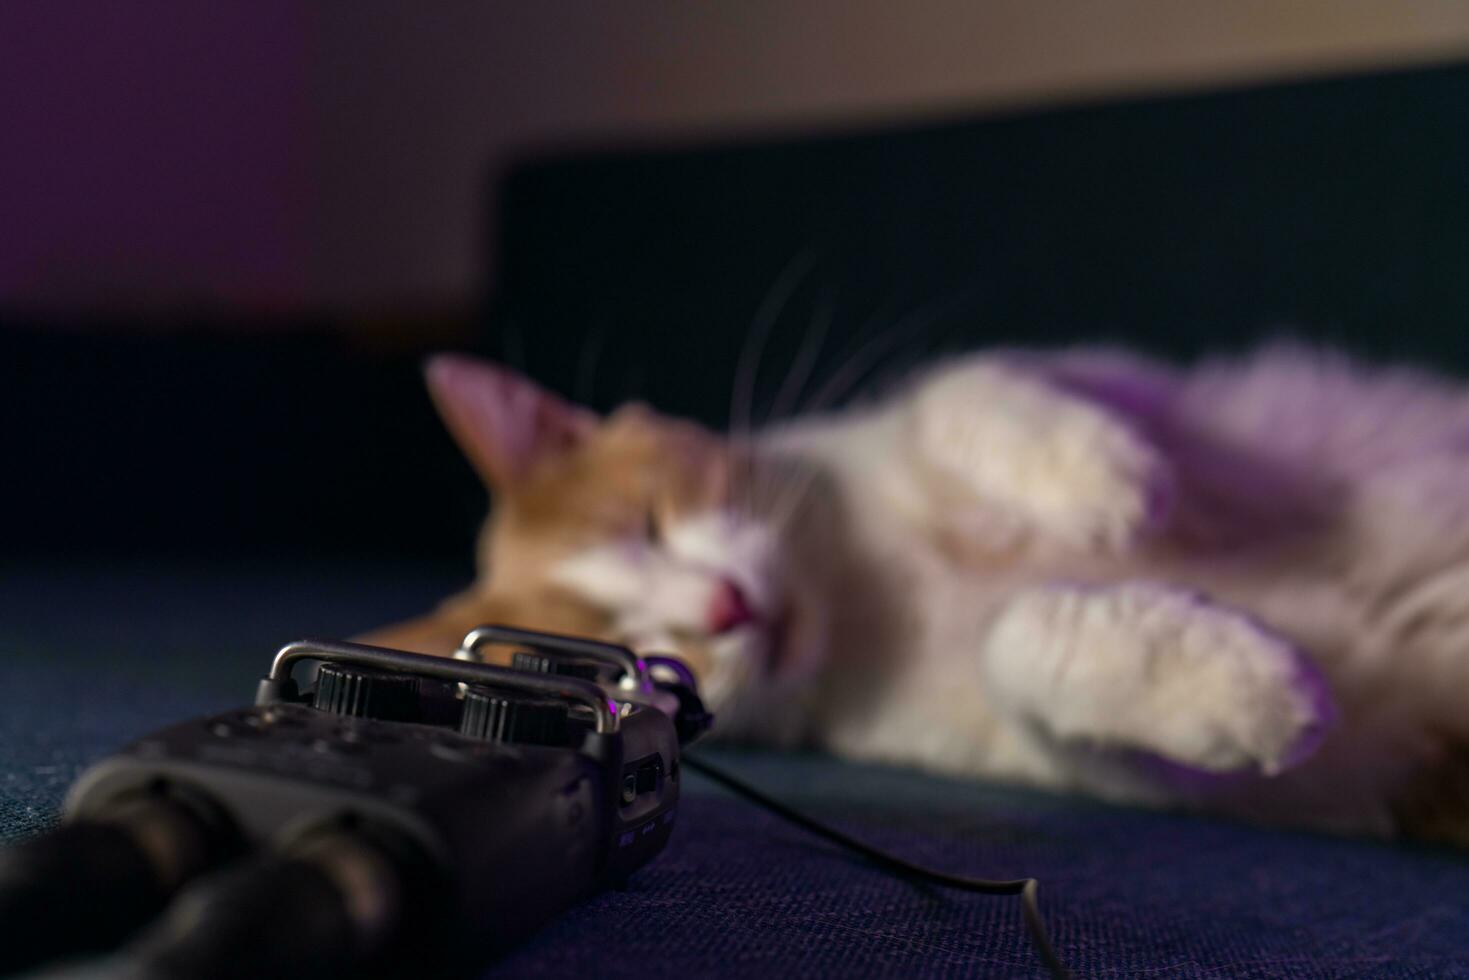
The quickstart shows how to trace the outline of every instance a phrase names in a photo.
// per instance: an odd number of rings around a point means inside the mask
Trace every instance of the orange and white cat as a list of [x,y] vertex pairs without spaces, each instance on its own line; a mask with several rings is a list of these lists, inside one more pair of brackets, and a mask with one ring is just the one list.
[[1182,371],[1114,351],[1001,352],[940,362],[882,401],[794,420],[749,437],[723,436],[634,404],[601,418],[496,365],[453,354],[431,360],[426,379],[442,418],[494,495],[475,586],[421,619],[378,631],[369,640],[447,655],[472,625],[496,621],[586,635],[683,655],[696,670],[722,736],[1100,795],[1117,801],[1194,807],[1334,831],[1434,838],[1469,846],[1469,391],[1412,370],[1366,369],[1334,354],[1283,346]]

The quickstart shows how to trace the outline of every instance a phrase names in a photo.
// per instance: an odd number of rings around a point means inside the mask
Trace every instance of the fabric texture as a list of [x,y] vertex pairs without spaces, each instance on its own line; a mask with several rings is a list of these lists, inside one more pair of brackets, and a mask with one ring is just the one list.
[[[1469,860],[1450,852],[1274,831],[1188,816],[1119,809],[1088,801],[948,780],[823,758],[704,747],[699,752],[780,798],[907,859],[963,874],[1041,879],[1041,905],[1059,951],[1078,976],[1243,977],[1469,977]],[[50,826],[68,784],[84,765],[134,736],[174,720],[247,702],[276,645],[302,634],[341,635],[415,611],[456,583],[440,570],[298,565],[288,568],[11,568],[0,578],[0,842],[24,838]],[[904,883],[691,776],[671,846],[622,891],[605,893],[570,911],[484,972],[488,977],[925,976],[1042,977],[1023,927],[1018,899],[961,894]]]

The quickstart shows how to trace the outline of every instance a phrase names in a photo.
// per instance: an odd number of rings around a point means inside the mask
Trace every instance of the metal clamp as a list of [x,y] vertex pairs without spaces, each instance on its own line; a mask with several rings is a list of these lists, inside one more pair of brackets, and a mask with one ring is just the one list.
[[646,661],[626,647],[589,639],[556,635],[501,625],[482,625],[470,631],[463,640],[455,656],[460,659],[479,660],[479,648],[492,645],[514,646],[538,652],[568,655],[620,668],[619,687],[625,690],[645,692],[652,689]]
[[600,687],[588,681],[554,675],[534,674],[486,664],[445,658],[343,641],[307,638],[287,643],[276,653],[267,681],[277,684],[290,680],[293,667],[298,661],[311,660],[345,663],[436,678],[446,681],[490,685],[571,700],[591,708],[597,734],[615,734],[619,728],[619,709]]

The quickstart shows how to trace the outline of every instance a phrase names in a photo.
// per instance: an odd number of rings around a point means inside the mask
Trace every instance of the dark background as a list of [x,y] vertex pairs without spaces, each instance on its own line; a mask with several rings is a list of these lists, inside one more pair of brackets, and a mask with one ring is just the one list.
[[498,182],[500,210],[484,224],[497,267],[472,329],[452,334],[404,331],[376,340],[326,317],[277,316],[264,331],[252,320],[169,326],[5,316],[1,333],[0,540],[10,555],[358,556],[440,561],[464,568],[485,497],[432,416],[417,373],[423,355],[448,343],[501,358],[602,409],[631,396],[720,425],[727,421],[736,364],[761,304],[777,306],[754,401],[768,408],[801,341],[831,322],[808,397],[855,356],[868,386],[935,353],[992,343],[1121,342],[1179,358],[1238,348],[1279,332],[1329,341],[1373,357],[1420,361],[1454,373],[1469,366],[1469,69],[1456,66],[950,122],[943,124],[682,150],[592,149],[527,157]]

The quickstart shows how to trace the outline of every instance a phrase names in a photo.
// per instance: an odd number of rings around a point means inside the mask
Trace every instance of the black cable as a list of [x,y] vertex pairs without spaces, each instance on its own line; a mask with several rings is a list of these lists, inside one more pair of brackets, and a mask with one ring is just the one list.
[[929,882],[952,889],[995,895],[1020,894],[1024,920],[1037,953],[1053,979],[1061,980],[1072,976],[1052,947],[1037,902],[1037,879],[993,880],[949,874],[913,864],[849,836],[786,805],[701,759],[684,754],[684,764],[737,794],[812,833],[860,855],[883,869],[900,876]]

